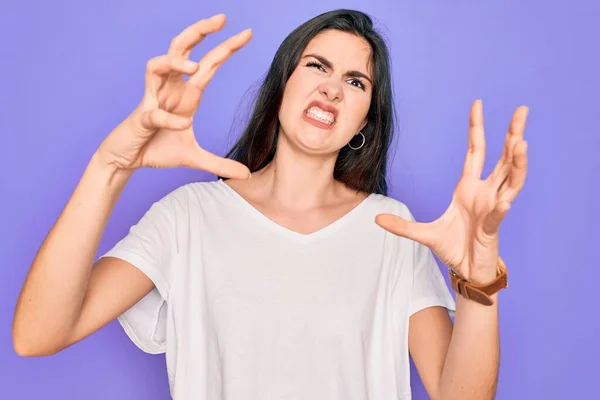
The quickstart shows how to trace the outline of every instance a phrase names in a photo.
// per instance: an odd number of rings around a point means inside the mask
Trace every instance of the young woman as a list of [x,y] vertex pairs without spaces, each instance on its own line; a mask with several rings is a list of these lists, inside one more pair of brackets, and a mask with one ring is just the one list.
[[[526,144],[523,138],[527,107],[520,107],[514,114],[501,159],[488,179],[481,179],[485,150],[481,101],[475,101],[471,110],[469,144],[462,177],[447,211],[435,222],[418,224],[404,204],[386,196],[386,158],[392,135],[393,109],[387,48],[368,16],[356,11],[340,10],[320,15],[294,30],[277,51],[246,130],[226,159],[209,153],[197,144],[192,124],[205,88],[221,64],[250,40],[250,30],[229,38],[196,62],[189,60],[190,51],[203,37],[224,27],[225,17],[221,14],[188,27],[173,40],[167,54],[151,59],[147,66],[146,89],[141,103],[104,141],[93,156],[74,193],[37,254],[20,295],[13,330],[15,350],[23,356],[51,355],[81,340],[117,317],[134,343],[148,353],[165,353],[172,396],[177,399],[385,399],[410,399],[409,354],[432,399],[493,399],[499,364],[498,321],[498,291],[506,286],[506,271],[498,253],[498,227],[524,183],[526,171]],[[105,225],[123,188],[135,170],[142,167],[183,167],[200,168],[221,177],[215,181],[188,183],[156,202],[126,236],[94,264],[94,259]],[[451,269],[453,286],[460,294],[455,302],[434,259],[433,252]]]

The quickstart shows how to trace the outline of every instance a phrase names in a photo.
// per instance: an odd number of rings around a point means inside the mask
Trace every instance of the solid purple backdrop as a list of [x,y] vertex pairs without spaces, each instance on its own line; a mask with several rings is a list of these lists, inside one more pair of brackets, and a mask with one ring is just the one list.
[[[461,171],[466,148],[468,111],[473,99],[483,97],[488,148],[486,175],[499,157],[509,119],[516,106],[527,103],[531,109],[526,137],[529,141],[530,171],[525,187],[502,226],[501,252],[510,269],[510,288],[500,294],[502,359],[498,399],[568,399],[591,398],[598,371],[597,287],[600,279],[596,253],[600,215],[597,204],[600,165],[598,160],[600,115],[598,104],[600,60],[597,53],[599,7],[592,1],[553,2],[408,1],[347,1],[297,2],[224,0],[210,3],[193,1],[64,1],[4,2],[0,14],[0,133],[1,137],[0,312],[0,399],[167,399],[168,389],[163,356],[147,355],[134,347],[116,322],[51,358],[18,358],[12,349],[10,328],[16,299],[34,255],[73,190],[91,154],[110,131],[140,100],[146,60],[165,52],[172,37],[195,20],[225,11],[230,20],[224,31],[208,38],[192,55],[195,59],[226,37],[249,27],[255,29],[253,41],[221,68],[206,93],[195,123],[200,144],[223,155],[239,131],[247,108],[246,93],[266,71],[280,42],[293,28],[318,13],[342,6],[367,11],[382,23],[392,49],[396,98],[400,124],[399,138],[391,172],[392,196],[406,202],[420,221],[430,221],[444,212]],[[121,238],[155,200],[185,182],[215,178],[192,170],[140,170],[126,188],[110,220],[99,252],[105,251]],[[414,399],[427,399],[417,375],[413,373]]]

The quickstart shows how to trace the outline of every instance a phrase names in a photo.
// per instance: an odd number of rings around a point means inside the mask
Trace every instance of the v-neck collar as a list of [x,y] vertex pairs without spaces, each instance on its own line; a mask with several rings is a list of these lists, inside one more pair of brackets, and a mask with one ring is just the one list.
[[368,202],[373,198],[374,194],[370,194],[358,204],[346,213],[328,225],[309,234],[305,234],[292,230],[277,223],[265,215],[242,196],[222,179],[218,179],[218,183],[222,186],[237,200],[239,204],[247,210],[252,217],[264,226],[276,232],[300,243],[307,243],[332,234],[351,221]]

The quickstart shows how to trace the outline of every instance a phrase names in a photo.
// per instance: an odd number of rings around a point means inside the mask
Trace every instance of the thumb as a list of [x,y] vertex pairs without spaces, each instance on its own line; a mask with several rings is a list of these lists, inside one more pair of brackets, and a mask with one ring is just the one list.
[[433,247],[434,241],[434,232],[430,223],[423,223],[412,221],[410,221],[392,214],[380,214],[375,217],[375,222],[384,229],[398,236],[413,240],[422,244],[428,247]]
[[218,156],[202,148],[196,143],[189,148],[184,157],[185,166],[206,171],[221,177],[237,179],[250,179],[250,171],[248,167],[237,161]]

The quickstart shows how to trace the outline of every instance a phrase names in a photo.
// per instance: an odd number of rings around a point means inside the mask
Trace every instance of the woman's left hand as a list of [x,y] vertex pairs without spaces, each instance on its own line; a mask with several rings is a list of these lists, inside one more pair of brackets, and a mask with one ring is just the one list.
[[502,155],[495,168],[486,180],[481,179],[486,152],[483,122],[482,104],[481,100],[476,100],[471,107],[469,133],[469,147],[466,157],[462,176],[454,191],[451,204],[442,216],[433,222],[425,223],[409,221],[395,215],[383,214],[377,216],[376,223],[394,234],[414,240],[430,248],[444,264],[450,267],[463,278],[478,284],[485,284],[494,280],[496,276],[499,253],[499,227],[511,205],[524,185],[527,172],[527,144],[523,137],[529,108],[525,106],[518,107],[513,115],[506,138]]

